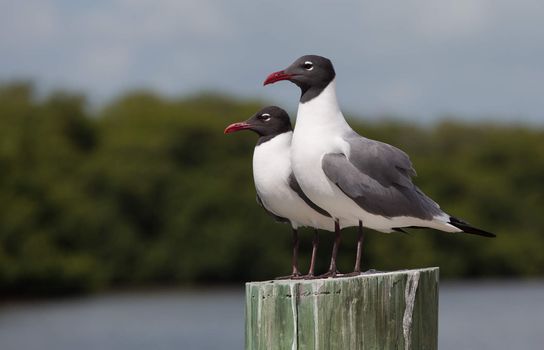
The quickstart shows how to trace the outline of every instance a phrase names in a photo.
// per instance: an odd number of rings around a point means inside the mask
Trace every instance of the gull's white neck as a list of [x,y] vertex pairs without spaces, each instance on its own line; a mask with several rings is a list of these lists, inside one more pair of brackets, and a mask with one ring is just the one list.
[[297,116],[296,129],[325,129],[332,133],[345,131],[350,129],[339,107],[336,95],[336,84],[334,78],[323,91],[316,97],[304,103],[299,103]]

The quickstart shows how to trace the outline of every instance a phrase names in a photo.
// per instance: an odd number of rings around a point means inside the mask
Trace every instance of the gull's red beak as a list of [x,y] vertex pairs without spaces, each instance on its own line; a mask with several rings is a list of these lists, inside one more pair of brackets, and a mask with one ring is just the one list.
[[294,74],[289,74],[284,72],[286,71],[282,70],[281,71],[275,72],[269,75],[264,82],[263,85],[266,85],[274,83],[283,80],[288,80],[294,76],[296,75]]
[[224,131],[224,134],[226,134],[234,132],[251,128],[251,125],[245,122],[240,122],[238,123],[234,123],[228,126],[227,127]]

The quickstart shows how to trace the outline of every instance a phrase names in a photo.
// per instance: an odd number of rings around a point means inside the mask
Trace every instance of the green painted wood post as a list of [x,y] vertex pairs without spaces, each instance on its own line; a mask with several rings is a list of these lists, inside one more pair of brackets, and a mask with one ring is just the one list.
[[438,289],[439,269],[434,268],[398,271],[332,279],[300,280],[280,280],[260,282],[250,282],[246,284],[246,331],[245,346],[247,350],[306,349],[354,350],[359,349],[402,349],[406,350],[437,349],[438,321]]

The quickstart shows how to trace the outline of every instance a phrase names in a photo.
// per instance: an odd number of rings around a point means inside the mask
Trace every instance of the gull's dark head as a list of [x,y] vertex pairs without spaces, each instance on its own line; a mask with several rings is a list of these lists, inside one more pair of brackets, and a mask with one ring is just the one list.
[[226,134],[242,130],[250,130],[255,132],[262,138],[270,139],[276,136],[292,130],[291,122],[288,113],[280,107],[274,106],[270,106],[262,109],[245,121],[232,124],[227,127],[224,132]]
[[299,58],[285,69],[271,74],[264,80],[264,85],[272,84],[279,81],[286,80],[290,81],[299,86],[302,92],[301,102],[305,102],[318,95],[335,77],[335,71],[331,61],[324,57],[316,55],[306,55]]

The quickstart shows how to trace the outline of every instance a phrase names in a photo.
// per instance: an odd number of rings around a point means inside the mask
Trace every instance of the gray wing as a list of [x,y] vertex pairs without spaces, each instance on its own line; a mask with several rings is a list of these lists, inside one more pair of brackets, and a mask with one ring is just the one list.
[[296,192],[301,199],[309,206],[317,212],[324,216],[331,217],[331,215],[326,211],[310,200],[302,190],[299,184],[294,175],[294,173],[291,173],[289,177],[289,185],[292,190]]
[[273,217],[275,221],[283,223],[290,223],[290,220],[288,219],[277,215],[268,210],[265,206],[258,194],[256,196],[256,200],[259,205],[264,209],[266,213]]
[[325,155],[322,160],[322,167],[327,177],[339,187],[345,194],[356,202],[361,208],[370,213],[387,217],[408,216],[424,219],[430,219],[435,215],[442,213],[438,205],[419,190],[411,181],[411,177],[416,174],[407,155],[399,149],[387,144],[363,138],[357,135],[346,138],[351,147],[349,160],[344,154],[338,153]]
[[350,153],[349,160],[359,171],[363,172],[377,181],[384,186],[390,186],[394,184],[407,187],[412,187],[411,177],[416,176],[416,172],[413,168],[412,164],[407,154],[401,150],[391,145],[381,142],[364,138],[354,132],[345,138],[350,146]]

